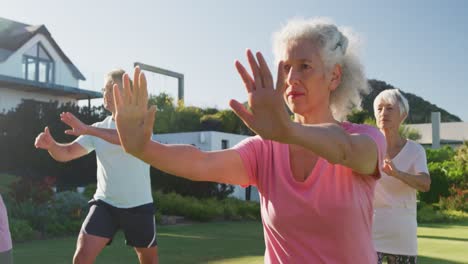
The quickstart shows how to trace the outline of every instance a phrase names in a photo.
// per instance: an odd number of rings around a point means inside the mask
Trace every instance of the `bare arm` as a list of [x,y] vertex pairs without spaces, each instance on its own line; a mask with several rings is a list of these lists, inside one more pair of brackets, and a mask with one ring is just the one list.
[[120,140],[125,151],[153,166],[168,173],[189,179],[199,181],[212,181],[221,183],[240,184],[248,184],[248,177],[239,154],[234,150],[227,150],[212,152],[203,152],[192,146],[186,145],[164,145],[151,140],[153,126],[156,109],[154,106],[148,110],[147,105],[147,96],[146,80],[143,73],[140,74],[140,69],[136,66],[133,81],[133,89],[130,88],[129,78],[126,73],[123,78],[123,95],[115,85],[113,90],[114,94],[116,109],[116,123]]
[[375,173],[378,162],[378,150],[374,141],[368,135],[353,134],[349,134],[341,127],[335,124],[303,125],[294,123],[290,135],[285,137],[288,144],[295,144],[303,146],[314,152],[319,156],[324,158],[333,164],[340,164],[349,167],[354,171],[364,175],[371,175]]
[[39,134],[36,138],[35,143],[35,147],[47,150],[51,156],[53,158],[58,161],[62,162],[66,162],[83,156],[88,153],[85,148],[84,148],[76,142],[64,144],[57,143],[50,133],[50,132],[47,126],[43,132]]
[[430,175],[426,173],[420,172],[422,173],[412,174],[398,170],[392,161],[388,159],[386,159],[383,167],[383,171],[388,175],[396,178],[400,180],[419,191],[425,192],[429,191],[431,183]]
[[108,142],[113,144],[120,145],[120,140],[117,131],[113,129],[100,128],[89,125],[87,125],[82,122],[71,113],[65,112],[60,115],[61,121],[71,127],[71,129],[65,131],[66,134],[77,136],[84,135],[89,135],[93,136],[98,137]]
[[168,173],[192,180],[197,181],[209,181],[221,183],[243,185],[247,185],[249,182],[248,176],[240,156],[236,151],[231,149],[211,152],[204,152],[190,145],[166,145],[153,141],[149,141],[145,146],[144,151],[136,156],[147,163],[155,167]]

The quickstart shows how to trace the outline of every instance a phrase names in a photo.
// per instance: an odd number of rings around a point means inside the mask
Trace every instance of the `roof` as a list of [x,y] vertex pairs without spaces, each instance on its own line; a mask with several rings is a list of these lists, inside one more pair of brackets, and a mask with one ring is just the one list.
[[32,38],[38,34],[44,35],[57,52],[63,61],[68,66],[74,77],[80,80],[87,80],[84,76],[65,54],[58,45],[44,25],[29,25],[0,17],[0,62],[2,62],[9,58],[11,54],[12,54]]
[[35,81],[27,80],[10,76],[0,75],[0,89],[5,88],[14,88],[17,90],[21,90],[29,92],[39,92],[52,95],[59,96],[65,96],[73,98],[77,100],[86,99],[102,98],[102,93],[94,91],[82,89],[75,87],[60,85],[49,83],[43,83]]
[[[451,144],[458,143],[463,143],[463,141],[468,141],[468,122],[447,122],[440,124],[440,137],[441,143]],[[410,128],[415,129],[421,134],[421,139],[417,140],[421,144],[432,144],[432,123],[426,123],[424,124],[406,124],[406,126]]]

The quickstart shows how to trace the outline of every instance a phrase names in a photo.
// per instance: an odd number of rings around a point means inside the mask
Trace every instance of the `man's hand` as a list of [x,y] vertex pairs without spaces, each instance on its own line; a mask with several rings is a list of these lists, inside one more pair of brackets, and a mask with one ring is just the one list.
[[36,137],[34,146],[37,148],[48,150],[52,147],[57,144],[53,137],[51,135],[48,127],[45,127],[44,132],[41,133]]
[[76,136],[84,135],[87,134],[88,129],[88,125],[87,125],[82,122],[71,113],[70,112],[66,112],[60,114],[61,121],[63,122],[72,128],[65,131],[65,134]]

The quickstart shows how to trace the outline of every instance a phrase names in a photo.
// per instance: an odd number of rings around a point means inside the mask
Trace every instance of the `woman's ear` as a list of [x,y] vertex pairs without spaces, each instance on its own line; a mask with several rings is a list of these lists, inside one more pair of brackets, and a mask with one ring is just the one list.
[[341,65],[337,64],[336,63],[332,70],[331,74],[330,87],[329,85],[330,91],[334,91],[340,84],[341,83],[342,69]]

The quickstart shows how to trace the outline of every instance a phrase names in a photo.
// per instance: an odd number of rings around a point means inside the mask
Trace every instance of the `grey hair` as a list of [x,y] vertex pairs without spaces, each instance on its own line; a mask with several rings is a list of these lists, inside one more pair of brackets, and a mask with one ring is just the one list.
[[341,82],[337,88],[331,92],[330,101],[330,108],[335,119],[343,121],[352,109],[361,107],[361,96],[369,93],[370,89],[363,67],[357,55],[359,41],[349,29],[339,28],[328,19],[322,18],[317,18],[313,19],[295,19],[291,20],[277,32],[273,36],[273,50],[277,64],[284,57],[289,43],[298,40],[303,39],[312,41],[319,49],[321,58],[327,70],[332,69],[336,64],[340,65],[342,69]]
[[409,105],[408,101],[405,97],[400,91],[399,89],[388,89],[379,93],[374,100],[373,105],[374,111],[374,115],[377,115],[377,110],[380,103],[387,103],[393,105],[394,105],[398,104],[400,111],[400,116],[403,116],[404,114],[408,115],[409,113]]
[[109,82],[111,85],[116,84],[118,85],[119,89],[121,89],[123,88],[122,83],[122,79],[125,72],[123,69],[114,69],[107,73],[105,77],[105,80],[106,86]]

